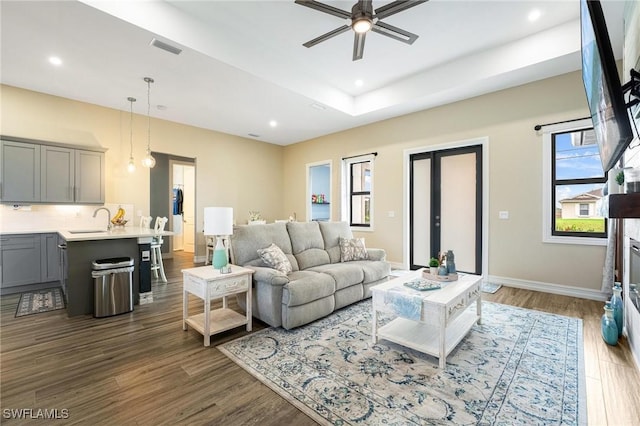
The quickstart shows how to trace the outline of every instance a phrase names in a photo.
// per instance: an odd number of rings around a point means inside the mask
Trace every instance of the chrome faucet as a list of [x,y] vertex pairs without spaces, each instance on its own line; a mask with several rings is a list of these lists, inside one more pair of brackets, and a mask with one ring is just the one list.
[[98,211],[103,210],[107,211],[108,215],[107,219],[108,223],[107,227],[107,231],[110,231],[111,229],[111,214],[109,209],[105,207],[100,207],[96,209],[93,214],[93,218],[95,218],[97,215]]

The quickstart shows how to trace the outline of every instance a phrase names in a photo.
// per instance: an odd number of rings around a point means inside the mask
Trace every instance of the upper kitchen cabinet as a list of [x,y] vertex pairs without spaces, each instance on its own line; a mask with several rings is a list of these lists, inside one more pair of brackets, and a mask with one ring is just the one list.
[[1,180],[0,185],[0,200],[3,202],[40,202],[41,198],[41,180],[40,176],[41,166],[41,146],[35,144],[18,142],[12,141],[0,140],[0,176]]
[[40,203],[63,204],[69,203],[90,204],[103,204],[105,200],[105,158],[104,149],[79,149],[69,145],[44,143],[40,141],[17,140],[4,137],[0,142],[0,166],[1,186],[0,203]]
[[76,162],[75,173],[75,203],[98,204],[104,204],[105,198],[105,157],[104,152],[100,152],[81,150],[75,150],[75,158]]

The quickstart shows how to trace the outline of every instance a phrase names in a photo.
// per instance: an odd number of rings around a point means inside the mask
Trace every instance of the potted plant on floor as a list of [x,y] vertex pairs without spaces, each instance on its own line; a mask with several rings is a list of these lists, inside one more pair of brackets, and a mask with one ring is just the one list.
[[438,275],[438,268],[440,264],[438,260],[438,259],[432,257],[429,262],[429,273],[432,275]]

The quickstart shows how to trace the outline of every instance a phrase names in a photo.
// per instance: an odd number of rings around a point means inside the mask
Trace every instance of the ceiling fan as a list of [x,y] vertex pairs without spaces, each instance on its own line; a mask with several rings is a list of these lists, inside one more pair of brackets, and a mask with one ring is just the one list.
[[372,31],[408,44],[413,44],[418,37],[417,35],[381,21],[382,19],[423,3],[429,0],[396,0],[373,11],[372,0],[359,0],[352,8],[350,12],[313,0],[295,0],[295,3],[348,20],[344,25],[307,42],[302,45],[308,48],[352,29],[354,33],[353,61],[360,60],[363,56],[365,39],[367,32]]

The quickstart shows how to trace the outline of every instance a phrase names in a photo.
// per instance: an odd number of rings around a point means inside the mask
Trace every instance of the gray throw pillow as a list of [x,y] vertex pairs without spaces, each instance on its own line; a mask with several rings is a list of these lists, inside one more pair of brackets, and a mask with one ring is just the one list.
[[352,238],[350,239],[340,238],[339,242],[341,258],[341,262],[344,262],[358,260],[367,260],[368,256],[364,242],[364,238]]
[[269,247],[257,250],[257,252],[264,263],[270,267],[279,271],[285,274],[289,274],[292,270],[292,266],[290,262],[282,250],[276,245],[272,243]]

